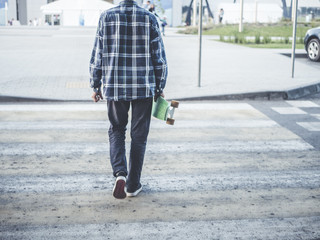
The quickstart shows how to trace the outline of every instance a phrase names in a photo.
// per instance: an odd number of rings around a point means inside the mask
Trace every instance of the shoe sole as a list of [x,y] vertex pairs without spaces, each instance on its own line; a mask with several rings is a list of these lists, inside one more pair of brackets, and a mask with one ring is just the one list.
[[132,193],[130,193],[126,192],[127,197],[136,197],[142,190],[142,185],[139,189]]
[[113,191],[113,196],[117,199],[123,199],[127,197],[127,195],[125,191],[126,182],[126,178],[121,176],[117,178]]

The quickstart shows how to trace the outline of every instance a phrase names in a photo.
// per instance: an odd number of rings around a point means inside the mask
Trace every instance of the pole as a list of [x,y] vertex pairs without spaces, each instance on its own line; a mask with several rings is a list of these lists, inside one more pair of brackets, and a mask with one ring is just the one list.
[[255,3],[255,24],[257,24],[258,20],[258,1],[256,0]]
[[198,87],[201,87],[201,67],[202,51],[202,20],[203,4],[203,0],[200,0],[199,11],[199,32],[198,30],[199,38],[199,58],[198,75]]
[[243,30],[243,7],[244,3],[242,2],[245,0],[240,0],[240,19],[239,28],[239,32],[242,32]]
[[197,24],[197,19],[196,21],[197,13],[197,0],[194,0],[193,5],[193,26],[196,26]]
[[9,3],[5,2],[5,26],[9,25],[8,24],[8,4]]
[[293,32],[292,49],[291,59],[292,61],[292,78],[294,78],[295,66],[295,57],[296,41],[296,37],[297,21],[297,12],[298,4],[298,0],[294,0],[293,5],[295,6],[293,7],[294,11],[293,12],[294,16],[293,21],[294,19],[293,26]]

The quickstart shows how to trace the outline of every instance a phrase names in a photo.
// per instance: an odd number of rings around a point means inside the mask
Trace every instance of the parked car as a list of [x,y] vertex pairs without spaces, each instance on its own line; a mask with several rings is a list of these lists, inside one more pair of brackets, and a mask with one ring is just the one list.
[[312,61],[320,61],[320,27],[317,28],[309,29],[307,32],[304,40],[305,48],[307,52],[308,58]]

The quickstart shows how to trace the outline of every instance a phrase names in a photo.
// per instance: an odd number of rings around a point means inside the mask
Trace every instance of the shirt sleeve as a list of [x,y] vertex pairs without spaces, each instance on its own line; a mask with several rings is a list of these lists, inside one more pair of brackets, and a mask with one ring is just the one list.
[[164,46],[159,28],[157,21],[155,24],[151,25],[151,34],[150,38],[151,42],[151,52],[152,62],[154,69],[156,81],[156,90],[158,94],[162,93],[164,88],[165,88],[167,78],[168,70],[166,56]]
[[103,19],[101,15],[99,22],[99,23],[96,34],[94,45],[91,56],[89,69],[90,73],[90,82],[91,88],[98,89],[96,88],[100,89],[101,85],[102,69],[102,62],[103,42]]

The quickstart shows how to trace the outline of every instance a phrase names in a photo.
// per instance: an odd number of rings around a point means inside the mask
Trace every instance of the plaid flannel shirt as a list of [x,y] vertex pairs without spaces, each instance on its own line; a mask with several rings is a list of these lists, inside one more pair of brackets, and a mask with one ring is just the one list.
[[136,2],[131,0],[121,1],[119,6],[110,9],[101,14],[98,27],[94,46],[90,62],[90,80],[91,86],[95,91],[99,90],[102,83],[104,96],[109,100],[117,101],[122,100],[129,101],[137,99],[149,98],[162,92],[165,86],[167,77],[167,62],[163,42],[156,17],[148,11],[138,6]]

